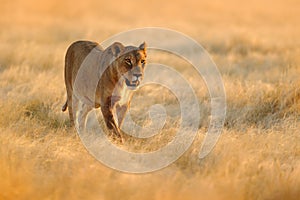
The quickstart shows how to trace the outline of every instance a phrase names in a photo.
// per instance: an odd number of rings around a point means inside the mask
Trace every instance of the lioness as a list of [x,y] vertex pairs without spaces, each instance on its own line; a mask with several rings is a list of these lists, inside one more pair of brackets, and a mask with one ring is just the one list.
[[144,70],[146,63],[146,45],[144,41],[139,47],[129,46],[124,46],[120,43],[116,42],[104,50],[99,44],[89,41],[77,41],[70,45],[65,56],[65,82],[67,94],[67,100],[62,109],[64,112],[68,107],[71,124],[75,124],[77,128],[81,130],[85,129],[87,114],[94,108],[100,107],[107,127],[116,137],[122,140],[122,135],[120,129],[127,111],[129,107],[133,92],[137,89],[144,76]]

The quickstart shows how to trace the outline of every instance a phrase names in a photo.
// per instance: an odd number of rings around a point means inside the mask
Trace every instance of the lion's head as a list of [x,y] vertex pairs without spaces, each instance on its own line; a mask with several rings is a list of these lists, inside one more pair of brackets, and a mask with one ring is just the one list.
[[136,90],[139,86],[144,77],[144,71],[146,64],[146,56],[147,58],[146,49],[146,42],[142,43],[139,47],[129,46],[124,47],[121,43],[117,42],[112,45],[112,52],[115,57],[117,57],[115,61],[113,62],[117,64],[118,71],[120,74],[120,78],[119,81],[124,81],[128,89],[132,90]]

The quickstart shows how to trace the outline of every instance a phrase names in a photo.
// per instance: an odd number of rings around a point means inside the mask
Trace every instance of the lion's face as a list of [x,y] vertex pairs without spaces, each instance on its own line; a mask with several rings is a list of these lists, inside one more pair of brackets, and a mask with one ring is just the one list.
[[121,56],[120,71],[122,71],[122,77],[128,89],[132,90],[136,90],[139,86],[144,77],[144,71],[146,64],[146,44],[144,43],[137,48],[133,49]]

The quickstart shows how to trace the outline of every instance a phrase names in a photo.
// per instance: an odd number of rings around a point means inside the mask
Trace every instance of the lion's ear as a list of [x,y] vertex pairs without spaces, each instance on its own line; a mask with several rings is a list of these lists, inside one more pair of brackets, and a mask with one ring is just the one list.
[[144,41],[139,47],[140,50],[144,50],[146,52],[147,45]]
[[120,54],[124,52],[125,47],[120,42],[116,42],[111,45],[111,50],[113,54],[114,57],[118,57]]

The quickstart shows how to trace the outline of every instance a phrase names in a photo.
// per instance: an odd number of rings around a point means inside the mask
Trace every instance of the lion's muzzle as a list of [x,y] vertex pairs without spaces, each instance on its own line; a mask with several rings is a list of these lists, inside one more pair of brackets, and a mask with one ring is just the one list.
[[125,82],[128,88],[133,90],[137,89],[140,84],[141,80],[142,74],[133,74],[133,77],[131,81],[125,77],[123,78],[125,78]]

